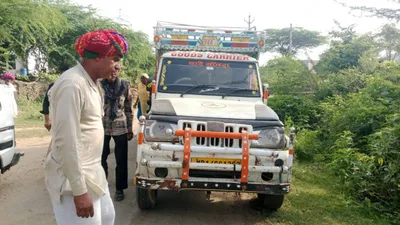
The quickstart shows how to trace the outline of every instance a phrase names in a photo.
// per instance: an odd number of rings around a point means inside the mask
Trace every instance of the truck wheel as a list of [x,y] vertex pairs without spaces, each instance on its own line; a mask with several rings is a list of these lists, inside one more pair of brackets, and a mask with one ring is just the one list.
[[262,203],[264,208],[267,209],[275,211],[279,209],[282,205],[284,201],[284,195],[276,195],[262,194],[258,194],[258,198],[261,202]]
[[138,206],[141,210],[145,210],[152,209],[155,207],[157,198],[157,190],[155,190],[143,188],[136,187],[136,198]]

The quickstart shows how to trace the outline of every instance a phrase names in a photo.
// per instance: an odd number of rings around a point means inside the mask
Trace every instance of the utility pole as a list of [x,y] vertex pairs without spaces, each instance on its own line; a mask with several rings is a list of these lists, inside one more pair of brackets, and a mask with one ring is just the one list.
[[252,30],[250,29],[254,28],[256,27],[251,27],[251,25],[254,21],[255,20],[254,17],[252,21],[251,18],[251,16],[249,12],[248,20],[244,19],[244,20],[248,25],[248,30]]
[[292,28],[292,24],[290,24],[289,37],[289,54],[292,55],[292,42],[293,36],[292,38],[293,34],[292,36],[293,29]]

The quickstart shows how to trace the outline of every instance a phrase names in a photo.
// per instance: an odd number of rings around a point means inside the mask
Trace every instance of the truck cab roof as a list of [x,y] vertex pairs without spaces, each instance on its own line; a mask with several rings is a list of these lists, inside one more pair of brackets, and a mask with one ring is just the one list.
[[241,54],[249,56],[258,60],[261,53],[266,51],[265,44],[265,31],[261,31],[249,30],[245,28],[223,27],[213,27],[190,25],[181,24],[166,22],[158,22],[154,29],[154,39],[153,46],[155,46],[157,58],[170,51],[188,51],[213,52],[237,54]]

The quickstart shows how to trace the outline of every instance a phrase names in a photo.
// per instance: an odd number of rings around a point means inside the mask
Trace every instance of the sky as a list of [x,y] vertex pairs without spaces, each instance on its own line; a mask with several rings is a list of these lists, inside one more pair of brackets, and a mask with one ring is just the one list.
[[[175,0],[79,0],[74,0],[74,2],[83,5],[91,5],[98,9],[98,13],[102,16],[117,19],[120,17],[131,25],[133,30],[145,32],[151,41],[153,37],[153,27],[157,25],[157,21],[164,21],[195,25],[210,26],[222,26],[247,27],[247,23],[243,20],[248,19],[249,13],[254,21],[252,26],[256,26],[257,30],[261,30],[271,28],[278,28],[289,27],[291,23],[296,26],[321,32],[323,34],[327,35],[329,31],[335,28],[334,20],[337,20],[343,26],[347,26],[352,24],[356,24],[356,29],[358,33],[375,32],[387,21],[382,19],[362,17],[362,14],[354,15],[350,14],[348,9],[340,5],[333,0],[236,0],[237,4],[232,0],[205,0],[199,1]],[[381,7],[395,7],[394,3],[387,0],[337,0],[350,5],[359,5]],[[308,52],[312,59],[318,59],[318,57],[328,46],[322,46]],[[261,66],[268,60],[275,56],[275,54],[266,53],[260,59]],[[297,57],[306,59],[302,54]]]

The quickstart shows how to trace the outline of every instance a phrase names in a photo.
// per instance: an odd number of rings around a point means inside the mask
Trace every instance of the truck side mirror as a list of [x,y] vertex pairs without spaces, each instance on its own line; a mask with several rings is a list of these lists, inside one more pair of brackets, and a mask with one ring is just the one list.
[[263,83],[263,100],[265,104],[267,104],[267,100],[269,96],[269,92],[268,88],[269,90],[269,86],[266,82],[264,85]]

